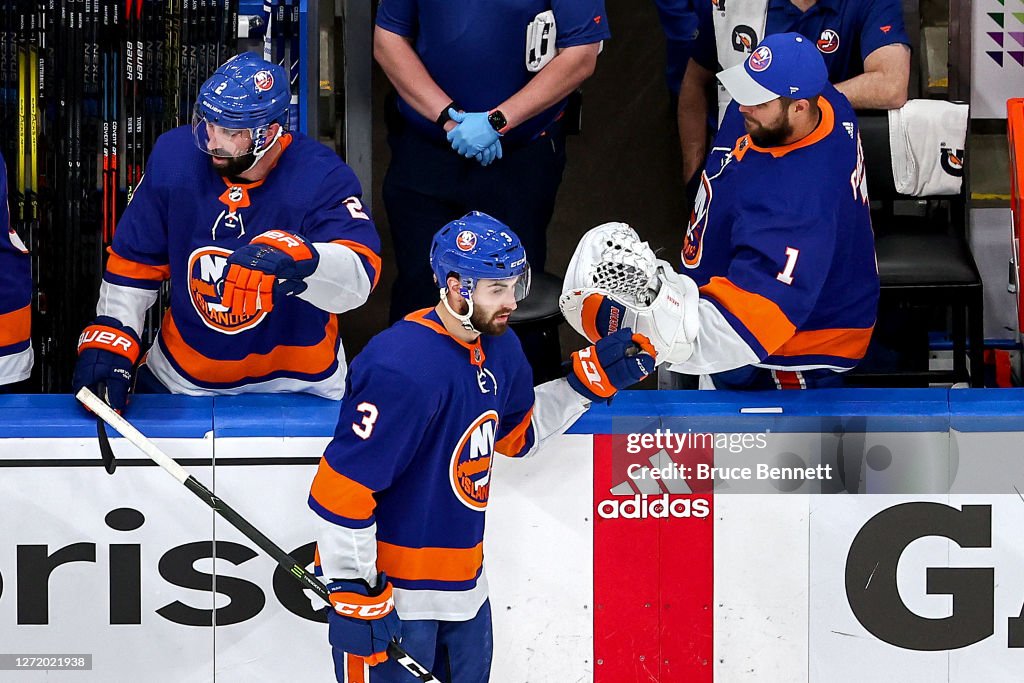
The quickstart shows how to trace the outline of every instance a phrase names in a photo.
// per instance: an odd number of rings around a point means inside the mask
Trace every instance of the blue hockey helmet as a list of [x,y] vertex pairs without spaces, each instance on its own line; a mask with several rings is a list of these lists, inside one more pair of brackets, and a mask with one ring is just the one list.
[[[201,86],[194,107],[192,126],[196,144],[203,152],[220,157],[238,157],[255,152],[259,157],[289,126],[290,83],[284,67],[263,59],[255,53],[247,52],[233,57],[219,67],[211,77]],[[273,140],[266,138],[267,128],[275,122],[280,126]]]
[[460,282],[460,294],[471,303],[471,296],[479,279],[505,279],[518,277],[515,287],[515,297],[518,302],[528,295],[530,283],[530,270],[525,251],[519,239],[508,226],[485,213],[474,211],[445,225],[434,236],[430,253],[431,267],[443,299],[449,274],[456,274]]

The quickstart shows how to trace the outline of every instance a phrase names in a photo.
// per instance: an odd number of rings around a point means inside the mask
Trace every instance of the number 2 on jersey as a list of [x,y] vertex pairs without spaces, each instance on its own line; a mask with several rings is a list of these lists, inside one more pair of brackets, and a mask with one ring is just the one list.
[[372,433],[379,414],[378,408],[372,403],[368,402],[362,402],[355,408],[363,416],[361,422],[353,422],[352,425],[353,432],[362,439],[368,439]]

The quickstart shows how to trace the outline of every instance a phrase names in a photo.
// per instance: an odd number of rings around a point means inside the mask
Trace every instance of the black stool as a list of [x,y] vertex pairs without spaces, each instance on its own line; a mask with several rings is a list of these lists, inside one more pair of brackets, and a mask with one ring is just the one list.
[[521,340],[525,354],[533,370],[535,385],[554,379],[565,374],[561,367],[562,358],[559,340],[559,326],[564,320],[558,305],[558,300],[561,294],[562,279],[547,272],[535,273],[532,276],[530,293],[518,306],[510,317],[510,326]]

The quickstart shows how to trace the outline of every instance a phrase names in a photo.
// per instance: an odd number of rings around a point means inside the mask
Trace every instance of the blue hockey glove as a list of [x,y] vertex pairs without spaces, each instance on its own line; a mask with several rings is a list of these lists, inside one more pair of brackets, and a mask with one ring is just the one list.
[[481,165],[485,167],[489,165],[494,161],[502,158],[502,149],[500,140],[496,140],[493,144],[483,150],[474,157]]
[[577,393],[594,402],[607,401],[619,390],[626,388],[646,378],[654,369],[656,352],[649,340],[643,334],[634,334],[630,328],[623,328],[591,345],[572,354],[572,370],[567,377],[568,382]]
[[221,298],[223,304],[235,315],[253,315],[262,311],[267,312],[272,311],[275,297],[299,294],[308,287],[303,280],[314,272],[319,262],[319,255],[312,245],[299,235],[281,230],[271,230],[258,235],[246,245],[233,252],[227,259],[227,270]]
[[470,158],[482,152],[500,138],[500,134],[493,128],[488,120],[489,112],[459,112],[449,108],[449,116],[459,125],[447,132],[447,138],[454,150],[461,155]]
[[401,621],[394,607],[392,586],[383,572],[377,576],[376,588],[371,589],[364,580],[335,580],[327,585],[334,610],[328,610],[329,628],[329,641],[334,649],[361,657],[371,666],[386,661],[388,644],[392,641],[401,637]]
[[106,395],[99,396],[119,413],[123,412],[127,404],[132,381],[134,366],[140,355],[140,341],[135,332],[112,317],[100,316],[81,333],[78,342],[78,359],[75,365],[71,388],[75,393],[84,386],[96,393],[101,382],[106,385]]

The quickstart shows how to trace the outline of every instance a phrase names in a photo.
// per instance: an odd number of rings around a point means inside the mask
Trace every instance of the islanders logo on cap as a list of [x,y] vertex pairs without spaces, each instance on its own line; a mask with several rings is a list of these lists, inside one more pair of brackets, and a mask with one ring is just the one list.
[[268,70],[260,70],[253,77],[255,87],[258,91],[263,92],[269,91],[273,87],[274,83],[273,74]]
[[772,61],[772,53],[769,47],[762,45],[755,49],[748,60],[748,64],[751,71],[758,72],[763,72],[769,67]]
[[822,31],[816,44],[819,51],[825,54],[832,54],[838,49],[840,40],[837,32],[831,29],[826,29]]
[[477,241],[477,237],[475,233],[468,230],[464,230],[457,235],[456,242],[456,246],[462,251],[467,252],[472,250],[476,245]]

